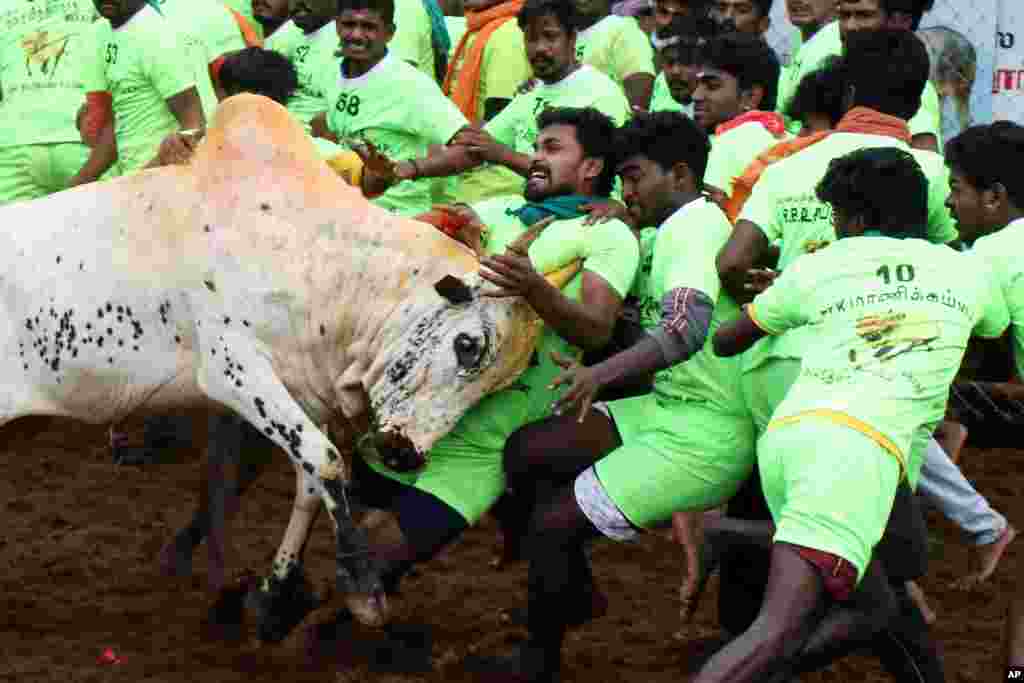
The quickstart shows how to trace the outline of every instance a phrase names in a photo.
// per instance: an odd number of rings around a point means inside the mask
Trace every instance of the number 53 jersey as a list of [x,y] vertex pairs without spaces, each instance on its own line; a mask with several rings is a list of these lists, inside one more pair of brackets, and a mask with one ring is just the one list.
[[[414,67],[390,54],[365,73],[350,79],[341,72],[341,60],[325,86],[328,127],[342,145],[370,141],[385,155],[396,161],[426,156],[429,145],[446,145],[462,127],[470,125],[463,114],[442,92],[435,82]],[[372,202],[395,213],[410,216],[428,210],[431,205],[431,178],[416,181],[400,183]]]
[[935,424],[943,418],[950,384],[956,376],[970,336],[997,337],[1008,327],[1009,314],[1001,289],[989,267],[980,257],[916,239],[860,236],[840,239],[819,252],[804,256],[788,266],[772,286],[755,298],[747,310],[757,325],[774,336],[804,326],[815,341],[804,348],[800,375],[772,417],[772,426],[808,418],[836,421],[868,435],[900,460],[914,482],[920,463],[907,463],[915,433],[922,426]]

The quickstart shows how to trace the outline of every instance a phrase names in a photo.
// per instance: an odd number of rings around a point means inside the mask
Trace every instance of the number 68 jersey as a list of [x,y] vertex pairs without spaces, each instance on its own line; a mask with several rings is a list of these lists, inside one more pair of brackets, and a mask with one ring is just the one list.
[[[470,125],[462,113],[442,92],[435,82],[414,67],[389,54],[367,72],[357,77],[349,78],[342,73],[340,60],[322,89],[326,93],[327,125],[342,145],[366,141],[372,142],[382,153],[396,161],[426,156],[429,145],[446,145],[462,127]],[[396,213],[409,216],[428,210],[431,205],[431,179],[400,183],[372,202]]]
[[770,427],[812,417],[837,421],[867,434],[899,459],[914,482],[920,463],[909,463],[913,438],[921,427],[931,430],[944,414],[950,385],[957,374],[970,336],[997,337],[1007,328],[1010,316],[1000,287],[989,267],[980,257],[916,239],[863,236],[840,239],[818,252],[801,257],[784,270],[772,286],[754,299],[747,309],[752,320],[768,334],[778,335],[803,326],[814,341],[805,346],[799,377],[773,415]]

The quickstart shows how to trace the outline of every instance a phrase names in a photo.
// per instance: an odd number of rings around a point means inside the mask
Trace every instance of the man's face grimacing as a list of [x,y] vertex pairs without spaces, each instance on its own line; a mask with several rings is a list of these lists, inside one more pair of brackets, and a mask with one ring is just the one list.
[[337,15],[337,0],[290,0],[289,4],[290,16],[295,25],[307,33],[311,32],[323,26]]
[[637,228],[656,227],[669,217],[675,209],[672,203],[672,197],[677,188],[676,178],[672,170],[665,170],[656,162],[641,154],[637,154],[630,157],[619,164],[616,170],[621,179],[623,201]]
[[554,124],[540,130],[528,170],[524,193],[525,198],[530,201],[539,201],[550,197],[574,194],[591,194],[593,182],[600,174],[603,169],[604,160],[587,157],[576,136],[576,130],[572,125]]
[[705,65],[698,72],[696,78],[696,87],[693,93],[694,110],[693,121],[709,135],[714,133],[716,127],[740,115],[748,105],[750,95],[740,90],[738,78],[720,69],[716,69]]
[[526,54],[534,76],[547,83],[557,82],[567,75],[575,62],[575,49],[576,33],[565,29],[554,15],[545,14],[530,21],[524,34]]
[[766,16],[762,15],[757,5],[751,0],[715,0],[712,5],[712,15],[718,24],[738,32],[753,35],[763,35],[768,29],[771,20]]
[[374,63],[380,60],[387,52],[389,42],[393,36],[394,26],[385,20],[378,11],[367,9],[358,10],[346,9],[336,18],[336,27],[340,45],[341,54],[344,59],[362,63]]
[[837,0],[786,0],[786,6],[787,14],[791,23],[798,28],[809,26],[820,26],[827,22],[834,15],[837,5]]

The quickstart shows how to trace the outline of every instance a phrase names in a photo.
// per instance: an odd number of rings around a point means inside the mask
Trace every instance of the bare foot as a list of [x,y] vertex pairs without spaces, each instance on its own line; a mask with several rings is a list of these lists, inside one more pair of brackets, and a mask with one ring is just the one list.
[[680,597],[680,615],[684,623],[688,623],[698,607],[709,577],[717,565],[713,548],[704,535],[705,512],[676,512],[672,516],[673,538],[683,547],[686,567],[679,593]]
[[970,590],[977,587],[991,576],[997,567],[1007,547],[1016,538],[1017,530],[1008,522],[1006,528],[998,539],[990,544],[972,546],[969,550],[968,561],[969,573],[953,584],[963,590]]
[[936,621],[937,617],[936,613],[931,609],[928,603],[924,592],[915,581],[907,581],[905,585],[908,595],[919,610],[926,624],[931,625]]

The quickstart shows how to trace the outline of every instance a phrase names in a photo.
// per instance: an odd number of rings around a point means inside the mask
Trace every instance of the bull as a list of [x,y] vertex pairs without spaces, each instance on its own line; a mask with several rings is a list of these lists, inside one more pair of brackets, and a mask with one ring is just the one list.
[[[369,204],[324,164],[301,127],[284,108],[261,96],[240,95],[224,100],[190,164],[160,168],[1,208],[0,304],[6,323],[0,341],[6,391],[0,398],[0,425],[27,415],[66,416],[94,423],[115,423],[130,416],[216,406],[232,411],[286,452],[297,471],[299,496],[324,504],[334,523],[338,586],[353,614],[366,624],[380,624],[388,607],[378,570],[364,548],[364,532],[353,521],[346,490],[350,477],[344,458],[367,432],[378,448],[421,458],[478,399],[513,382],[528,364],[542,322],[523,300],[482,297],[476,253],[425,224],[399,218]],[[258,585],[264,612],[272,616],[301,595],[301,548],[315,510],[297,504],[269,575]],[[269,630],[281,638],[293,625],[292,619]],[[564,282],[574,271],[570,268],[553,279]],[[320,425],[332,425],[333,443]]]

